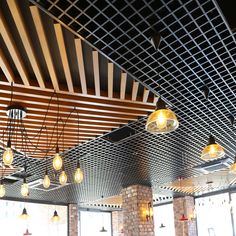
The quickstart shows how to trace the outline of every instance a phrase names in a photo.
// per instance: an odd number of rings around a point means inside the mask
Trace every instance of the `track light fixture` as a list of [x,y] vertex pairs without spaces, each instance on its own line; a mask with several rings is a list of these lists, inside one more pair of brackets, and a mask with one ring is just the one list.
[[157,102],[156,109],[150,116],[149,116],[145,127],[148,132],[156,134],[162,134],[171,132],[177,129],[179,125],[179,123],[175,114],[173,111],[167,108],[165,103],[160,96]]
[[215,142],[215,138],[211,135],[210,134],[209,140],[207,145],[203,150],[201,156],[202,159],[208,161],[206,160],[210,160],[224,157],[225,153],[224,150],[221,145],[220,145]]

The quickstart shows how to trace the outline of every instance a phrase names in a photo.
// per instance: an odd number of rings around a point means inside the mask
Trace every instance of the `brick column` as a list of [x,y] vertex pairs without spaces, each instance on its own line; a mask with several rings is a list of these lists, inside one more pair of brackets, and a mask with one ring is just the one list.
[[186,217],[190,218],[190,215],[192,215],[194,207],[194,198],[190,196],[184,196],[186,197],[175,198],[173,201],[174,214],[175,226],[175,235],[178,236],[197,236],[196,220],[190,220],[182,222],[178,220],[180,219],[182,214],[184,213]]
[[153,220],[147,221],[146,216],[146,211],[148,208],[148,203],[152,201],[153,197],[152,196],[152,190],[150,187],[138,185],[134,185],[126,188],[122,190],[122,199],[123,203],[122,203],[124,230],[124,236],[154,236],[154,222]]
[[113,211],[112,214],[112,222],[113,236],[122,236],[124,235],[123,230],[123,212],[121,211]]
[[69,236],[78,236],[78,208],[77,204],[69,204],[68,209],[68,215],[69,219],[68,221],[69,225],[68,226]]

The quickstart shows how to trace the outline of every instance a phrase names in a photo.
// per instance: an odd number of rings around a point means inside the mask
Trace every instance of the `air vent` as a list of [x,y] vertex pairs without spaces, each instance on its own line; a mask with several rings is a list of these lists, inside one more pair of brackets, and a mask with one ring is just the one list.
[[205,163],[194,167],[194,169],[196,169],[206,174],[212,172],[217,171],[228,168],[232,163],[232,160],[230,158],[226,157],[227,158],[219,159],[211,161]]
[[[46,192],[58,189],[62,187],[64,187],[58,183],[52,182],[51,183],[49,188],[47,189],[44,188],[43,183],[43,179],[39,179],[34,181],[33,181],[29,183],[28,182],[29,188],[37,190],[46,191]],[[66,185],[68,185],[67,183]]]
[[103,139],[107,140],[113,143],[118,143],[116,142],[125,141],[123,140],[127,139],[136,134],[136,131],[133,129],[127,126],[125,126],[121,128],[107,134],[103,136]]

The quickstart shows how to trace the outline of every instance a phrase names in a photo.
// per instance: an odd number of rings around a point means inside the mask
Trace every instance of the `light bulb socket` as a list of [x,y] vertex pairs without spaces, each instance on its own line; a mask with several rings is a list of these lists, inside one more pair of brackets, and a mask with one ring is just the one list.
[[60,154],[59,153],[59,148],[57,144],[56,149],[56,153]]
[[162,100],[161,96],[160,96],[156,104],[156,110],[165,109],[166,109],[166,103]]
[[208,145],[215,144],[216,144],[215,139],[213,135],[211,135],[209,136]]
[[58,214],[56,210],[55,209],[53,217],[58,217]]
[[80,162],[78,160],[77,164],[77,168],[80,168]]
[[26,176],[25,178],[24,176],[23,181],[24,184],[28,182],[26,182]]
[[0,179],[0,185],[3,185],[3,179]]
[[12,140],[8,139],[7,144],[7,148],[11,148],[11,141]]
[[46,167],[45,174],[46,175],[48,175],[48,169]]
[[25,207],[24,206],[22,213],[22,215],[27,215],[27,211]]

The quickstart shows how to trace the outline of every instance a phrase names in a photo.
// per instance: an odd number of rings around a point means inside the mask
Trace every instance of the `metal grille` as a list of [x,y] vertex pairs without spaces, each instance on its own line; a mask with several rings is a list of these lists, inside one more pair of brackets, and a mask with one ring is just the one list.
[[[154,192],[158,192],[160,183],[172,181],[179,176],[185,177],[200,174],[191,167],[203,162],[199,159],[201,149],[206,144],[210,132],[214,135],[216,139],[226,149],[226,155],[232,158],[235,154],[235,138],[233,130],[228,119],[230,114],[235,115],[236,95],[235,71],[236,57],[236,47],[235,38],[224,19],[215,1],[211,0],[182,1],[162,0],[158,1],[138,0],[90,1],[86,0],[66,1],[62,0],[50,1],[30,1],[38,4],[52,16],[64,24],[76,34],[81,36],[96,48],[156,94],[161,94],[176,113],[180,122],[180,128],[175,132],[167,135],[159,136],[152,135],[144,131],[145,118],[129,124],[138,133],[134,138],[118,144],[112,144],[100,138],[85,144],[78,149],[74,149],[67,152],[68,160],[75,160],[79,154],[83,157],[82,166],[85,171],[85,181],[78,187],[74,185],[68,186],[58,191],[58,196],[44,195],[45,199],[65,199],[65,201],[84,201],[97,198],[102,195],[106,196],[117,195],[123,186],[131,184],[143,184],[152,185]],[[162,38],[160,49],[157,53],[150,43],[150,38],[154,31],[161,31]],[[209,100],[205,100],[201,88],[206,85],[211,89]],[[73,167],[68,163],[68,169]]]

